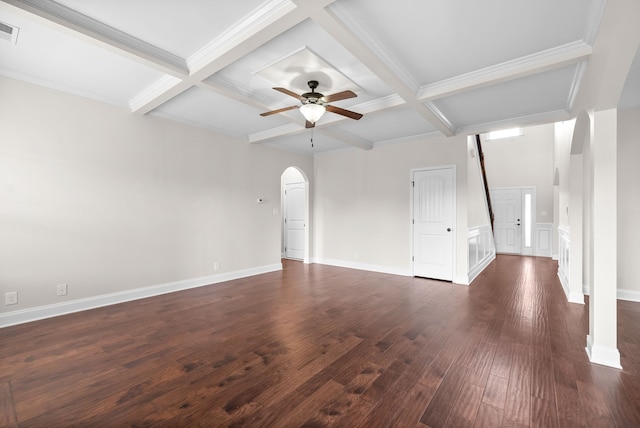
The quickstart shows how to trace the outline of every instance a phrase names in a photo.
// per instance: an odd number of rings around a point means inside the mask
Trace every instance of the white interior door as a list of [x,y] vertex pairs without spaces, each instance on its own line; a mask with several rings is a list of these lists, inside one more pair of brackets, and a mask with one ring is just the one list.
[[306,198],[305,183],[293,183],[285,185],[284,224],[285,254],[286,258],[303,260],[305,253],[305,200]]
[[522,189],[517,188],[513,189],[490,189],[492,207],[494,212],[494,238],[497,252],[502,253],[521,254],[522,250]]
[[454,177],[454,168],[448,168],[417,171],[413,173],[413,271],[415,276],[452,281],[453,277],[453,248],[454,236],[453,229],[455,222],[454,202],[455,198]]

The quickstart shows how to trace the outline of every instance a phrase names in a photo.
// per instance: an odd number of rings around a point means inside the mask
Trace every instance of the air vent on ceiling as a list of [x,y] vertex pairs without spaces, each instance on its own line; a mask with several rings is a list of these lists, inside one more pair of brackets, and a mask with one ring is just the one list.
[[0,39],[15,44],[17,43],[17,39],[19,28],[2,22],[0,22]]

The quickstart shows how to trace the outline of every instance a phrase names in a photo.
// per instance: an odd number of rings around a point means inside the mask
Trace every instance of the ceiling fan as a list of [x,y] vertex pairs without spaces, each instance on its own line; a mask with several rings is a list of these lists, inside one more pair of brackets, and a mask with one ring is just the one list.
[[301,102],[301,105],[291,106],[259,114],[262,116],[267,116],[299,108],[306,120],[306,128],[312,128],[324,113],[326,111],[338,114],[352,119],[359,120],[363,115],[355,112],[330,105],[328,103],[345,99],[354,98],[358,96],[352,91],[348,90],[325,96],[325,95],[315,91],[319,84],[317,80],[312,80],[307,83],[311,91],[303,94],[299,95],[285,88],[278,87],[272,88],[278,91],[295,98]]

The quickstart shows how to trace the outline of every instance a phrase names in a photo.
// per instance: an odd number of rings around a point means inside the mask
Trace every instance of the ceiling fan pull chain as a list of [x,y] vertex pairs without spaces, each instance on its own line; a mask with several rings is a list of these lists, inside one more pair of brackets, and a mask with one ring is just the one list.
[[310,138],[311,143],[311,147],[314,148],[313,135],[313,128],[311,128],[311,140]]

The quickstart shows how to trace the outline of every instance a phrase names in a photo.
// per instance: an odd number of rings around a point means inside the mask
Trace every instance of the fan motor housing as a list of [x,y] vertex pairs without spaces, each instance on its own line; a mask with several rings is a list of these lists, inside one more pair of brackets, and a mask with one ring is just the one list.
[[321,105],[326,103],[326,100],[324,100],[324,95],[314,90],[319,86],[319,82],[315,80],[310,80],[312,81],[308,81],[308,85],[312,92],[308,92],[301,95],[301,101],[303,105],[311,103],[312,104],[319,104]]
[[309,92],[302,95],[301,96],[301,100],[302,104],[325,104],[324,97],[324,95],[320,93],[316,92]]

